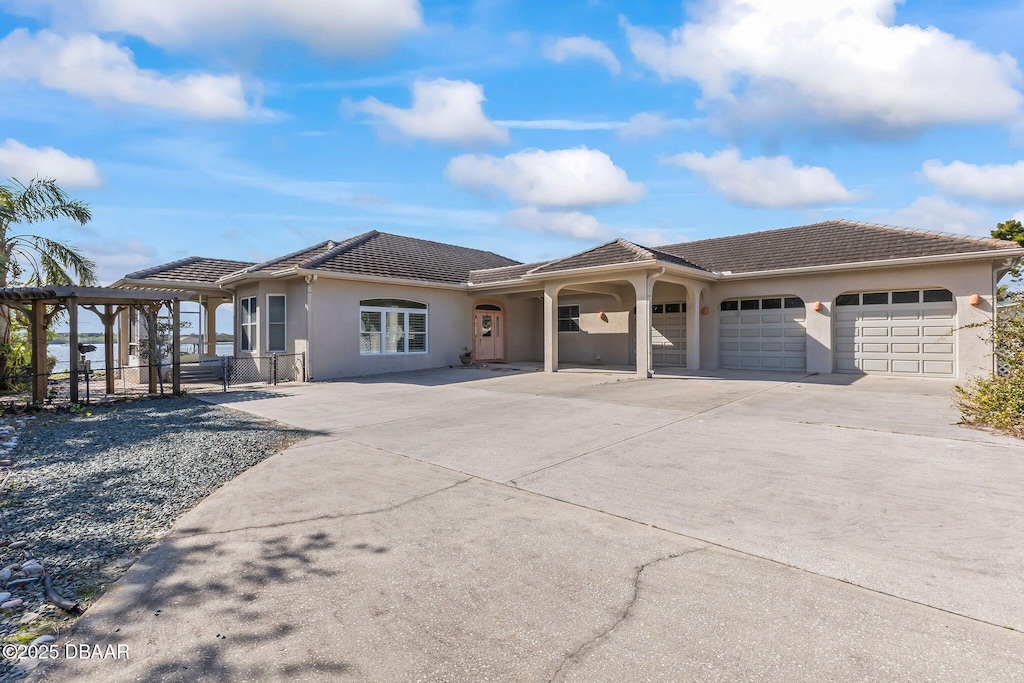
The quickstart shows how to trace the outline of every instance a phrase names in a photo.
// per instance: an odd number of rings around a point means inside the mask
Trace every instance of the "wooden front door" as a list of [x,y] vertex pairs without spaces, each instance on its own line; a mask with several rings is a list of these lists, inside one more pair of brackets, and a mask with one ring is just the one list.
[[502,311],[476,310],[474,317],[474,337],[475,349],[474,358],[478,361],[484,361],[503,360],[505,355],[504,348],[504,339],[505,331]]

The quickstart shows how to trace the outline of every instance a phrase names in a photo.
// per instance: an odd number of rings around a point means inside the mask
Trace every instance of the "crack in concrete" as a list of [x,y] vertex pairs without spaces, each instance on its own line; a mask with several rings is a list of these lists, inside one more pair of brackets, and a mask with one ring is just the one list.
[[167,538],[188,538],[217,535],[224,535],[241,531],[276,528],[316,521],[351,518],[389,512],[410,504],[449,490],[470,481],[476,477],[470,476],[451,484],[394,504],[381,508],[349,513],[327,514],[295,520],[259,525],[254,525],[218,531],[196,531],[190,534],[187,529],[169,533]]
[[644,563],[637,567],[634,573],[632,584],[632,594],[625,604],[616,620],[606,629],[583,643],[573,651],[564,657],[557,668],[547,682],[552,683],[560,677],[566,665],[575,660],[584,652],[616,630],[620,625],[628,619],[640,596],[640,583],[642,575],[647,568],[660,563],[696,553],[704,550],[710,546],[701,547],[683,552],[670,554]]

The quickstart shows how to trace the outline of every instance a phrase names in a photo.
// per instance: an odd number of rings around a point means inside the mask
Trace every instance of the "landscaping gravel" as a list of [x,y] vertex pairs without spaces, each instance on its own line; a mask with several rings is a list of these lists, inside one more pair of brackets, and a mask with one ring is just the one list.
[[[0,500],[10,535],[0,543],[0,621],[0,637],[7,642],[29,643],[38,636],[56,635],[76,619],[46,601],[39,571],[31,558],[45,567],[58,594],[87,607],[183,514],[226,481],[305,436],[301,431],[232,410],[211,406],[187,397],[133,402],[84,410],[75,414],[41,415],[21,423],[17,440],[10,451],[11,466],[0,471],[10,475]],[[18,680],[27,670],[4,659],[0,668],[0,681]]]

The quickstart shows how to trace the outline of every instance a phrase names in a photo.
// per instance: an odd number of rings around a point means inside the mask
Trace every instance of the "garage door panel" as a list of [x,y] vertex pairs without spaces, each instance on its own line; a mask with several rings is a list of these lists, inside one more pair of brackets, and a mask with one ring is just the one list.
[[[742,311],[720,311],[719,338],[720,363],[722,367],[771,370],[800,370],[806,367],[805,321],[806,315],[804,308],[799,306],[785,307],[778,296],[764,299],[743,299]],[[734,306],[739,306],[734,301],[724,302]]]
[[834,347],[837,372],[894,374],[898,375],[953,376],[955,372],[955,306],[951,301],[925,304],[911,302],[906,304],[834,306]]
[[920,374],[921,368],[921,362],[916,360],[892,360],[892,371],[895,373],[899,373]]
[[[680,312],[652,312],[652,364],[658,366],[685,366],[686,354],[686,331],[685,318],[682,312],[685,308],[682,302],[672,302],[665,304],[655,304],[655,311],[675,308]],[[728,333],[734,334],[738,333],[737,328],[727,328]]]

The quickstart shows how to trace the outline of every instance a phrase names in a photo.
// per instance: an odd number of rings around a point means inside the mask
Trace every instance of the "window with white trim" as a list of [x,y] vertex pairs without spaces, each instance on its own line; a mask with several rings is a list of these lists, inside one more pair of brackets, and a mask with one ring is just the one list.
[[558,305],[558,332],[580,332],[580,307],[577,303],[570,305]]
[[419,302],[399,299],[368,299],[360,301],[360,355],[370,355],[414,353],[426,353],[428,349],[427,336],[428,330],[427,305]]
[[240,351],[252,351],[256,350],[257,316],[257,296],[242,298],[240,302]]
[[267,352],[286,352],[286,294],[268,294],[267,299]]

